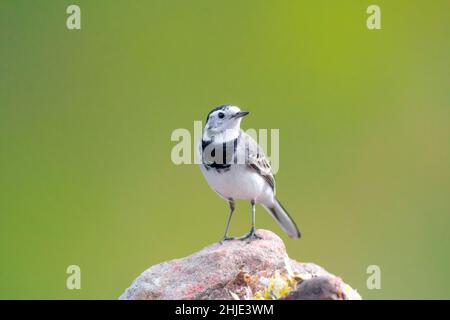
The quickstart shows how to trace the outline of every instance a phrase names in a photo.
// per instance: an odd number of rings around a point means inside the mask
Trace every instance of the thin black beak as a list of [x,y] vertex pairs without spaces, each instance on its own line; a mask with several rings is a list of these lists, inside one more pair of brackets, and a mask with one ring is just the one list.
[[234,115],[233,114],[232,118],[240,118],[245,116],[249,114],[250,113],[245,111],[242,111],[238,112]]

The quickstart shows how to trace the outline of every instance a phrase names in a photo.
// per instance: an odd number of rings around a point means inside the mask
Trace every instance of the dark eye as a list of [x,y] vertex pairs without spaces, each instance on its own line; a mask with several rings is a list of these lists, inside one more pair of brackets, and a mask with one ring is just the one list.
[[224,118],[225,114],[221,112],[219,114],[218,112],[218,116],[220,119]]

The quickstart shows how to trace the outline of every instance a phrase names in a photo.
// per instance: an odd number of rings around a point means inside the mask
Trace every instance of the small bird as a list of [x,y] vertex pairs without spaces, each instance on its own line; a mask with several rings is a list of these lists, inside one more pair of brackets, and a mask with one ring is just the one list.
[[[230,212],[223,239],[219,242],[237,239],[249,241],[262,238],[256,234],[255,223],[255,207],[257,203],[261,204],[280,225],[285,232],[292,238],[300,238],[300,233],[295,223],[275,196],[275,182],[271,167],[268,160],[255,140],[240,129],[240,124],[243,117],[249,114],[249,112],[241,111],[239,107],[231,105],[221,105],[208,113],[203,134],[197,147],[201,170],[210,186],[215,192],[229,203]],[[239,238],[229,237],[228,233],[232,216],[235,209],[235,199],[249,200],[252,207],[252,225],[249,233]]]

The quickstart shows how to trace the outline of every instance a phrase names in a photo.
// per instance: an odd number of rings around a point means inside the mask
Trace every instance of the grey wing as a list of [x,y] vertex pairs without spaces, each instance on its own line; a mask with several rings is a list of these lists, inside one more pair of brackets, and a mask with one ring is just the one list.
[[263,151],[254,139],[250,136],[243,132],[241,132],[241,136],[245,142],[246,161],[247,165],[253,169],[259,174],[263,177],[273,190],[275,190],[275,180],[273,176],[272,169],[268,160]]

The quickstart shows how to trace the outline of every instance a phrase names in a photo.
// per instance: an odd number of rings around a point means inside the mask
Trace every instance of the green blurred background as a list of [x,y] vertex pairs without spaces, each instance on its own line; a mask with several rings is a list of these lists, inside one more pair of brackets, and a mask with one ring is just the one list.
[[[170,160],[172,130],[179,128],[193,129],[193,120],[204,120],[209,109],[224,103],[236,104],[252,113],[243,123],[244,128],[280,128],[280,169],[276,177],[279,197],[300,226],[304,237],[299,241],[290,240],[260,206],[257,210],[257,227],[274,230],[284,239],[291,257],[301,261],[312,261],[342,277],[367,299],[418,298],[450,298],[450,164],[450,67],[450,4],[449,0],[343,1],[163,1],[46,1],[0,0],[0,298],[116,299],[145,268],[162,261],[185,256],[221,238],[229,212],[226,203],[211,191],[196,165],[174,165]],[[231,228],[236,236],[248,231],[250,223],[250,206],[240,201]],[[382,31],[369,31],[366,27],[366,7],[375,2],[382,9]],[[66,6],[76,3],[82,8],[82,30],[66,30]],[[74,263],[82,267],[82,290],[66,290],[66,267]],[[382,272],[382,290],[366,289],[366,267],[379,264]]]

